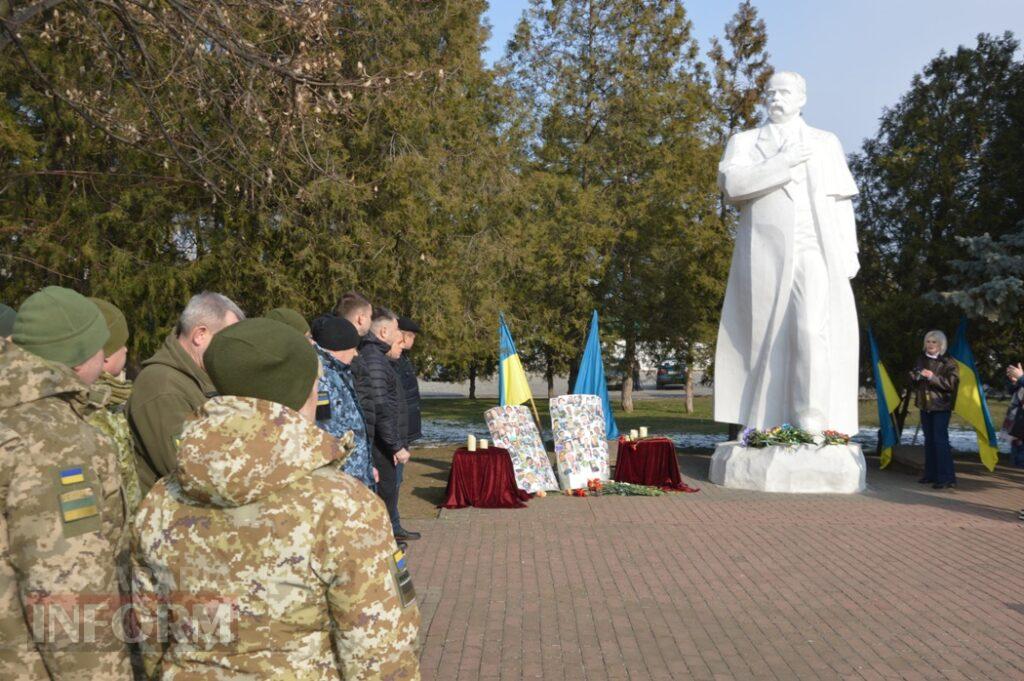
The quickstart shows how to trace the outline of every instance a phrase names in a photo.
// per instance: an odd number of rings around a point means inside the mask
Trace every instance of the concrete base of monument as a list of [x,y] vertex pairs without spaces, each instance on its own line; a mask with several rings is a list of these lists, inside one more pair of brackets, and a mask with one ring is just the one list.
[[711,460],[710,479],[715,484],[731,488],[771,492],[821,494],[851,494],[861,492],[866,488],[866,463],[859,445],[852,443],[844,445],[802,445],[794,447],[775,446],[760,448],[745,447],[740,441],[718,444]]

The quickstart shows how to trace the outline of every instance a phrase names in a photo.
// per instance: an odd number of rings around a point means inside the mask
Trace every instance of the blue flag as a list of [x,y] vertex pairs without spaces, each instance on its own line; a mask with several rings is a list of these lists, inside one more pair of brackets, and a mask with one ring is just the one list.
[[606,437],[613,440],[620,435],[611,408],[603,364],[598,321],[598,314],[595,309],[593,315],[588,337],[576,382],[573,388],[573,394],[584,394],[595,395],[601,398],[606,426]]
[[898,444],[897,434],[890,414],[898,407],[900,401],[896,390],[884,366],[880,360],[876,342],[869,325],[868,335],[873,373],[876,390],[880,429],[879,435],[881,459],[880,468],[886,468],[891,461],[894,447]]

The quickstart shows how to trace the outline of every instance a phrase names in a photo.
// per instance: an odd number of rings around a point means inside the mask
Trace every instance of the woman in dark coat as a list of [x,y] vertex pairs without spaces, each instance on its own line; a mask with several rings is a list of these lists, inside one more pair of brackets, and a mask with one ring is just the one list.
[[934,330],[925,334],[923,353],[918,359],[911,375],[915,397],[915,403],[921,410],[921,427],[924,432],[925,450],[925,468],[920,483],[931,483],[934,489],[955,487],[956,479],[948,431],[951,413],[954,407],[959,385],[959,374],[957,362],[947,354],[948,344],[945,333]]

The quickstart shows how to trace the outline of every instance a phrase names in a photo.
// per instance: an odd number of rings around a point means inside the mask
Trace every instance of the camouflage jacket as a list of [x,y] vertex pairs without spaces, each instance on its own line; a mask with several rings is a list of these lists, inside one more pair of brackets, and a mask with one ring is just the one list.
[[318,391],[317,425],[336,437],[341,437],[351,431],[354,437],[354,449],[344,462],[342,470],[369,486],[374,484],[370,448],[371,444],[368,438],[365,420],[354,386],[354,378],[350,367],[337,360],[322,348],[313,344],[320,358],[323,371],[319,380]]
[[117,447],[118,464],[128,513],[129,522],[141,500],[140,484],[136,468],[136,460],[132,436],[125,413],[125,404],[130,396],[132,383],[103,372],[96,385],[111,388],[111,395],[105,404],[105,408],[97,410],[87,418],[88,422],[112,439]]
[[41,359],[0,338],[0,618],[0,679],[130,679],[130,667],[118,615],[120,606],[115,553],[121,537],[124,515],[115,445],[83,420],[96,407],[95,396],[70,369]]
[[133,593],[143,632],[167,631],[165,644],[146,636],[143,653],[147,673],[165,678],[419,679],[416,643],[420,617],[403,555],[397,550],[383,503],[366,487],[338,469],[336,462],[352,449],[352,434],[337,439],[282,405],[249,398],[223,396],[210,399],[185,426],[179,448],[177,471],[157,482],[141,504],[133,529]]

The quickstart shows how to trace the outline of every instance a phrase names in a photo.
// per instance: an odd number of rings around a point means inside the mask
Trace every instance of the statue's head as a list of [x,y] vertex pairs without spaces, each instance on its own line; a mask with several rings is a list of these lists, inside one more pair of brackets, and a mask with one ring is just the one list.
[[804,78],[795,72],[781,71],[773,74],[768,83],[765,96],[765,105],[771,122],[778,124],[786,123],[799,115],[801,110],[806,103],[806,83]]

